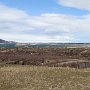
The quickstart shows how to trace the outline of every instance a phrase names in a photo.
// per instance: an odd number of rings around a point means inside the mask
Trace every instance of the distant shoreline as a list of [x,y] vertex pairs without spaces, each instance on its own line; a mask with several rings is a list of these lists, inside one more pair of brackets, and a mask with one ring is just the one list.
[[5,48],[10,47],[16,47],[29,48],[33,48],[31,47],[36,48],[84,48],[82,47],[86,48],[84,47],[90,47],[90,43],[0,43],[0,47],[2,48],[3,47],[7,47]]

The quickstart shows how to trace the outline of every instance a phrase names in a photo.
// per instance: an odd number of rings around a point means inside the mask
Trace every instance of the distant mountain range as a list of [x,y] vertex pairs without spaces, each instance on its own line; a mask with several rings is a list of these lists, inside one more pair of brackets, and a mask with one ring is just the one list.
[[0,40],[0,44],[11,44],[24,45],[61,45],[59,44],[65,45],[63,44],[69,45],[67,44],[71,45],[69,44],[73,45],[84,44],[89,44],[90,46],[90,43],[33,43],[27,42],[29,43],[25,43],[21,42],[23,43],[12,41],[8,41],[1,39]]
[[17,42],[12,41],[8,41],[1,39],[0,40],[0,44],[15,44]]
[[8,41],[1,39],[0,40],[0,47],[23,47],[27,48],[36,47],[44,48],[48,47],[57,48],[77,48],[90,47],[90,43],[25,43],[21,42],[23,43],[12,41]]

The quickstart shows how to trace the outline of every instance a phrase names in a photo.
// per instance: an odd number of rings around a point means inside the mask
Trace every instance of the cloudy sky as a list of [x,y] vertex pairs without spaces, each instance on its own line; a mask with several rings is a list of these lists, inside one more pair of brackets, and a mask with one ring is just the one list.
[[90,0],[0,0],[0,38],[3,39],[12,41],[27,42],[65,42],[77,43],[76,42],[82,43],[80,42],[88,43],[86,42],[90,43]]

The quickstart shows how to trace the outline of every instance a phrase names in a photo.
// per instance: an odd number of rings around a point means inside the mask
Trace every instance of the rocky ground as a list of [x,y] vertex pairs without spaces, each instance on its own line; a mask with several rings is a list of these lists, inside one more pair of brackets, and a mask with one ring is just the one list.
[[0,48],[0,63],[9,64],[14,64],[29,65],[44,66],[49,66],[53,67],[51,66],[58,67],[70,67],[81,68],[85,68],[90,67],[90,48]]

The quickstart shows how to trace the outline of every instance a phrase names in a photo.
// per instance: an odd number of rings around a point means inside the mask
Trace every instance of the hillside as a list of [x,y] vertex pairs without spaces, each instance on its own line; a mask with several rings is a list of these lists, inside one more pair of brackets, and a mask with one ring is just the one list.
[[7,43],[9,42],[2,39],[0,39],[0,43]]
[[0,44],[13,44],[17,42],[12,41],[8,41],[1,39],[0,40]]

